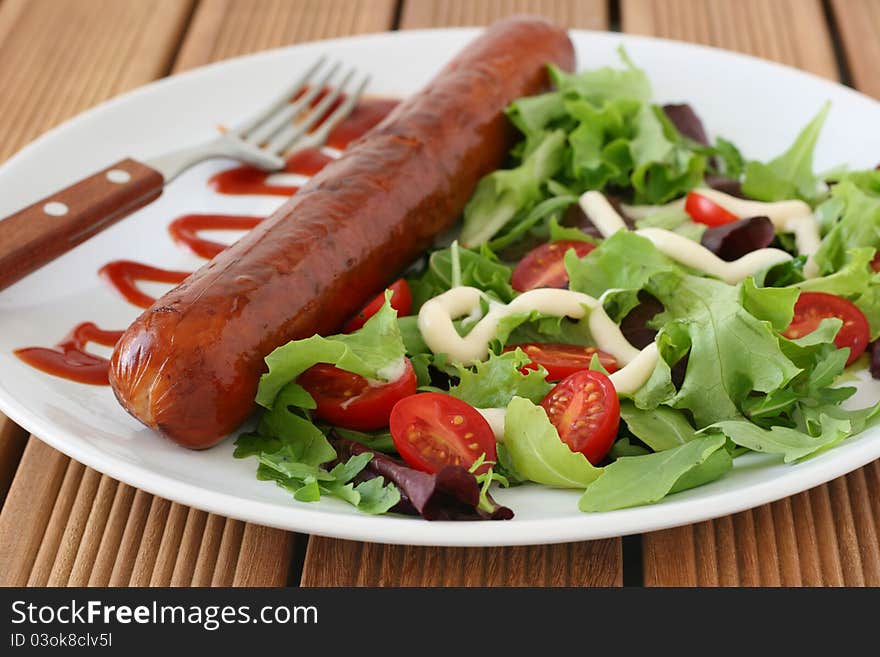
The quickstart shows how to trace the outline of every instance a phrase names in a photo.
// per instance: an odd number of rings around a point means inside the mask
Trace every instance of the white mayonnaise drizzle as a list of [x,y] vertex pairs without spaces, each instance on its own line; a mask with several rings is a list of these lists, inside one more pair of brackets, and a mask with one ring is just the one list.
[[[658,228],[644,228],[634,232],[650,240],[660,251],[672,259],[694,269],[721,279],[730,284],[734,284],[764,269],[791,259],[790,255],[781,250],[768,248],[756,250],[732,262],[724,261],[702,245],[672,231]],[[626,230],[626,224],[602,193],[595,191],[588,191],[580,197],[579,202],[584,211],[600,232],[606,238],[620,230]]]
[[820,245],[821,241],[818,222],[809,204],[799,200],[790,200],[774,202],[762,202],[743,199],[709,188],[699,188],[694,191],[739,217],[767,216],[773,224],[776,232],[793,233],[799,254],[809,256],[803,272],[807,278],[818,275],[818,270],[813,257]]
[[473,313],[485,296],[479,289],[460,285],[432,298],[423,305],[418,315],[418,327],[426,344],[435,353],[445,353],[454,361],[467,365],[487,359],[490,341],[496,336],[499,321],[506,316],[534,311],[553,316],[564,316],[576,319],[584,317],[589,309],[589,330],[598,348],[613,356],[622,367],[610,377],[619,393],[631,393],[638,389],[649,378],[657,359],[656,347],[652,345],[641,351],[632,346],[623,335],[618,327],[607,315],[598,300],[588,295],[568,290],[542,288],[525,292],[506,305],[489,301],[489,312],[464,336],[459,336],[453,324],[454,319]]
[[579,204],[583,211],[596,227],[604,238],[609,237],[620,230],[627,230],[627,225],[608,200],[605,195],[597,191],[588,191],[579,198]]
[[720,279],[729,284],[735,284],[760,271],[785,261],[791,260],[791,256],[783,250],[768,248],[755,250],[731,262],[724,261],[708,249],[688,238],[668,230],[657,228],[643,228],[634,233],[650,240],[659,251],[682,264]]

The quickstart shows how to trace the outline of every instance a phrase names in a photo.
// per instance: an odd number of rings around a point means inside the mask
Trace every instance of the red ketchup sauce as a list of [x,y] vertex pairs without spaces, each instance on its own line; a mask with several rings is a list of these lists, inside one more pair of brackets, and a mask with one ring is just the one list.
[[218,230],[249,230],[257,225],[263,219],[259,217],[208,214],[189,214],[176,219],[168,226],[168,231],[174,242],[199,257],[210,259],[227,248],[226,244],[206,239],[199,235],[199,231]]
[[[109,360],[85,351],[89,343],[113,347],[124,332],[99,329],[93,322],[84,322],[74,327],[54,348],[26,347],[13,351],[22,361],[46,373],[80,383],[96,385],[108,385]],[[212,214],[190,214],[175,219],[167,229],[174,242],[199,257],[211,259],[228,246],[201,236],[200,231],[223,230],[249,230],[262,221],[261,217]],[[119,260],[106,263],[97,273],[128,302],[141,308],[148,308],[156,300],[138,288],[138,281],[148,281],[178,284],[192,273],[164,269],[132,261]],[[396,99],[368,98],[360,101],[351,114],[330,132],[326,146],[341,151],[377,124],[400,102]],[[218,193],[240,195],[249,194],[291,196],[299,189],[295,186],[267,184],[270,174],[248,166],[239,166],[217,173],[209,179],[208,185]],[[314,175],[335,158],[319,149],[303,149],[289,155],[284,172],[308,176]],[[341,101],[341,97],[327,110],[327,117]],[[325,91],[312,102],[317,104]]]
[[132,261],[120,260],[110,262],[99,269],[98,274],[106,281],[124,298],[130,303],[142,308],[147,308],[153,304],[156,299],[140,290],[136,285],[137,281],[148,281],[178,284],[187,278],[192,272],[167,270]]
[[81,383],[96,385],[109,385],[108,376],[109,361],[105,358],[86,352],[85,348],[89,342],[110,347],[114,346],[124,331],[110,331],[101,329],[91,322],[85,322],[78,325],[53,348],[31,347],[18,349],[14,352],[19,358],[33,367],[47,373]]
[[[295,186],[273,185],[266,182],[272,174],[249,166],[239,166],[217,173],[209,179],[209,186],[219,193],[232,195],[251,194],[291,196],[299,189]],[[375,98],[362,100],[347,118],[334,128],[328,136],[327,147],[343,150],[353,141],[357,139],[378,123],[397,105],[398,100]],[[288,160],[284,172],[309,176],[314,175],[334,159],[318,149],[304,149],[292,154]]]

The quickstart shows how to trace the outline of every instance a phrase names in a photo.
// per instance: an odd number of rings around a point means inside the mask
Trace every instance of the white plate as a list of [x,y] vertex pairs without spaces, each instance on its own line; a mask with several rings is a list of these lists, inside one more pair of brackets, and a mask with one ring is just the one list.
[[[80,385],[43,374],[21,363],[11,352],[19,346],[55,344],[75,323],[92,319],[105,328],[124,328],[138,312],[121,300],[98,279],[95,271],[109,259],[132,259],[174,269],[194,268],[202,262],[173,246],[164,229],[173,218],[192,211],[266,215],[282,202],[278,197],[236,197],[215,195],[204,185],[208,175],[229,165],[215,161],[198,166],[170,185],[159,200],[0,294],[0,409],[19,424],[73,458],[129,484],[184,504],[232,517],[291,530],[360,540],[433,545],[494,545],[547,543],[615,536],[695,522],[752,507],[810,488],[854,469],[880,456],[880,431],[868,432],[813,460],[789,467],[755,454],[738,460],[734,471],[716,483],[670,497],[659,505],[599,514],[581,514],[577,509],[578,493],[530,486],[499,492],[497,498],[514,509],[517,517],[511,522],[427,522],[413,518],[361,515],[342,502],[298,503],[273,483],[256,481],[254,460],[233,460],[231,440],[209,451],[191,452],[166,441],[128,416],[117,404],[109,388]],[[125,155],[147,157],[210,134],[215,124],[235,122],[272,95],[273,90],[325,51],[373,73],[372,94],[405,95],[418,89],[478,31],[458,29],[380,34],[300,45],[216,64],[152,84],[101,106],[46,134],[0,168],[0,217]],[[830,98],[834,104],[817,152],[818,169],[842,162],[863,168],[880,160],[880,104],[843,87],[786,67],[713,49],[642,37],[573,31],[581,68],[616,63],[615,49],[622,44],[651,77],[658,101],[692,101],[711,132],[734,139],[751,158],[772,156],[789,144],[799,128]],[[865,403],[879,392],[863,390]]]

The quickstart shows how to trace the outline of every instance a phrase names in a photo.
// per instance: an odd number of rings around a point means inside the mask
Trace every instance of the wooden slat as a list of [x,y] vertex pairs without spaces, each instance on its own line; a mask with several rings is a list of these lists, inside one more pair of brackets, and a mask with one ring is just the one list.
[[28,435],[26,431],[1,414],[0,415],[0,509],[2,507],[11,484],[17,467],[27,443]]
[[30,438],[0,516],[0,586],[22,586],[27,584],[31,570],[37,555],[70,459],[37,439]]
[[[655,586],[756,585],[764,586],[877,585],[880,560],[877,542],[879,498],[871,494],[880,488],[876,463],[840,479],[784,500],[714,521],[648,534],[643,539],[645,585]],[[621,0],[623,31],[687,40],[745,52],[799,67],[831,79],[839,75],[830,33],[819,0],[714,0],[710,2],[693,2],[685,0]],[[852,8],[866,11],[880,7],[880,2],[837,2],[838,22]],[[873,32],[875,43],[880,32]],[[870,71],[870,64],[859,70]]]
[[202,0],[199,4],[193,23],[175,64],[175,71],[185,70],[208,62],[299,42],[363,33],[383,31],[391,28],[396,6],[396,0]]
[[624,32],[658,36],[709,45],[746,53],[792,65],[829,78],[837,78],[838,72],[831,39],[820,0],[621,0],[621,27]]
[[832,0],[833,13],[842,39],[846,61],[852,76],[852,83],[860,90],[880,99],[880,2],[876,0]]
[[622,561],[619,540],[597,541],[544,546],[497,548],[427,548],[346,541],[312,536],[309,541],[301,585],[306,587],[335,586],[622,586]]
[[[309,540],[301,582],[303,586],[446,586],[521,585],[544,586],[622,586],[622,555],[620,539],[564,545],[487,549],[424,548],[360,543],[313,536]],[[608,22],[606,0],[589,0],[581,2],[555,2],[550,0],[498,1],[476,0],[405,0],[399,26],[404,29],[469,25],[483,25],[508,15],[520,13],[537,13],[573,28],[606,29]]]
[[514,14],[534,14],[544,16],[570,28],[605,30],[608,26],[608,4],[607,0],[467,0],[404,0],[400,28],[406,29],[484,25],[500,18]]
[[192,0],[142,0],[138,2],[119,2],[115,0],[5,0],[0,8],[0,78],[3,82],[3,92],[0,96],[0,161],[4,160],[26,143],[56,124],[109,97],[147,82],[165,73],[192,7]]

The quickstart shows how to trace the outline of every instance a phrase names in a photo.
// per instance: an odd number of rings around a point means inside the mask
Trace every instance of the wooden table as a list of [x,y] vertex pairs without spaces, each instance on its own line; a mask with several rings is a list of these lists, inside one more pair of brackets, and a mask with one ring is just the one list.
[[[136,490],[75,462],[0,416],[0,583],[8,585],[231,585],[296,586],[373,585],[569,585],[573,586],[764,585],[880,585],[880,461],[830,483],[773,504],[709,522],[635,537],[551,546],[489,549],[417,548],[352,542],[293,534],[208,514]],[[880,0],[244,0],[0,0],[0,162],[49,128],[99,102],[160,77],[236,55],[316,39],[387,30],[483,24],[510,13],[537,12],[570,27],[639,33],[709,44],[777,60],[853,86],[880,98]]]

